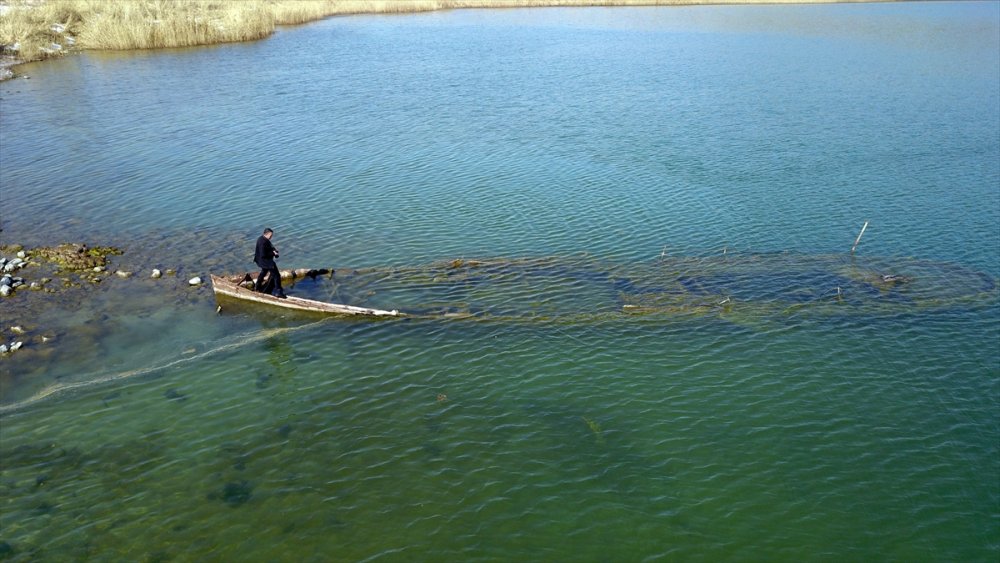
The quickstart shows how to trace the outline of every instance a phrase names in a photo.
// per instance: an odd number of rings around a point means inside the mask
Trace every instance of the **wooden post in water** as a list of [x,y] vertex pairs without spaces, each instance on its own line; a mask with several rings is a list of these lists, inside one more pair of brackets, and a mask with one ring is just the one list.
[[868,225],[868,221],[865,222],[851,250],[851,254],[853,255]]

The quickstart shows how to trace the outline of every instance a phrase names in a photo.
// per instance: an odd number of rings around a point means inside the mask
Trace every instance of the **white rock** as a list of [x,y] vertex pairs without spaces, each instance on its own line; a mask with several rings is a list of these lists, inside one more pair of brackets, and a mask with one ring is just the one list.
[[193,286],[199,285],[202,283],[202,279],[199,277],[195,277],[190,279],[188,283]]
[[19,350],[23,345],[23,343],[19,341],[15,341],[17,342],[12,343],[10,347],[10,351],[13,352]]
[[5,297],[6,297],[10,295],[12,291],[12,287],[8,285],[0,285],[0,296]]
[[97,266],[98,267],[94,267],[93,270],[95,272],[100,272],[104,270],[104,268],[103,267]]
[[8,348],[6,344],[2,344],[4,345],[0,345],[0,354],[5,354],[8,352]]
[[118,277],[123,278],[128,278],[132,276],[132,272],[125,271],[121,270],[117,270],[115,273]]
[[25,259],[27,255],[26,255],[25,251],[22,250],[17,252],[16,256],[21,259]]
[[20,326],[11,326],[10,329],[12,333],[17,334],[24,334],[25,332],[24,328]]
[[37,282],[31,282],[30,286],[29,284],[29,289],[34,290],[38,290],[42,289],[42,285]]
[[159,278],[162,276],[162,272],[158,269],[154,269],[153,268],[151,277],[154,278]]

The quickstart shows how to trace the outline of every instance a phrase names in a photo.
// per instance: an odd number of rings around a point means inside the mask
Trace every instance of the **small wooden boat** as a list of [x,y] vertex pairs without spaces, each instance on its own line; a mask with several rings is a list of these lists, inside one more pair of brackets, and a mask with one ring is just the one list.
[[[396,310],[391,311],[318,301],[291,296],[280,298],[254,290],[254,280],[249,272],[239,275],[225,277],[210,275],[216,297],[224,296],[236,299],[294,310],[331,315],[390,317],[406,316]],[[330,270],[321,269],[280,270],[282,279],[295,279],[329,274]]]

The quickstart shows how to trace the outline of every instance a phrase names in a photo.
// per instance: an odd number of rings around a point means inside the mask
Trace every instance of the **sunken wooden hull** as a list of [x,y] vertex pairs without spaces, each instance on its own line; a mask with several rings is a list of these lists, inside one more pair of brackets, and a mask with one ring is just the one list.
[[[330,315],[384,317],[396,317],[404,315],[395,310],[391,311],[318,301],[291,296],[283,299],[267,294],[257,292],[252,289],[252,279],[249,273],[235,276],[224,277],[211,275],[213,290],[217,297],[223,296],[243,301],[256,303],[291,310]],[[318,275],[329,272],[321,270],[282,270],[282,278],[295,278]]]

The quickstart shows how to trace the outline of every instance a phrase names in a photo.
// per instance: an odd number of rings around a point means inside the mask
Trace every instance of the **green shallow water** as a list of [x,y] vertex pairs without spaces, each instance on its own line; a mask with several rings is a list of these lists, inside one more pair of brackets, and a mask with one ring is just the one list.
[[[0,303],[5,340],[16,321],[29,330],[27,347],[0,361],[0,555],[16,561],[444,561],[995,560],[1000,554],[1000,307],[1000,10],[994,2],[853,5],[458,11],[400,16],[336,18],[282,31],[264,42],[165,52],[79,55],[24,68],[32,78],[0,84],[2,242],[32,245],[78,240],[125,249],[110,265],[137,273],[57,296],[21,294]],[[264,225],[275,227],[282,267],[336,267],[336,275],[295,284],[295,295],[408,311],[410,318],[381,321],[326,319],[225,303],[220,315],[209,287],[187,287],[188,277],[247,270],[253,240]],[[855,257],[847,253],[864,220],[872,221]],[[151,268],[177,268],[177,276],[148,280]]]
[[[862,558],[873,552],[890,559],[986,559],[991,539],[989,484],[982,474],[998,453],[982,432],[992,424],[996,381],[955,377],[990,367],[977,364],[975,342],[948,353],[954,320],[926,319],[920,333],[894,326],[847,325],[834,341],[823,322],[770,334],[695,320],[673,326],[620,323],[581,328],[542,324],[527,328],[434,321],[363,324],[326,321],[234,337],[239,345],[156,372],[45,402],[4,417],[4,533],[42,558],[159,556],[186,559],[465,559],[580,559]],[[968,359],[960,365],[938,366],[940,357],[957,353]],[[984,333],[996,333],[996,321],[976,323]]]

